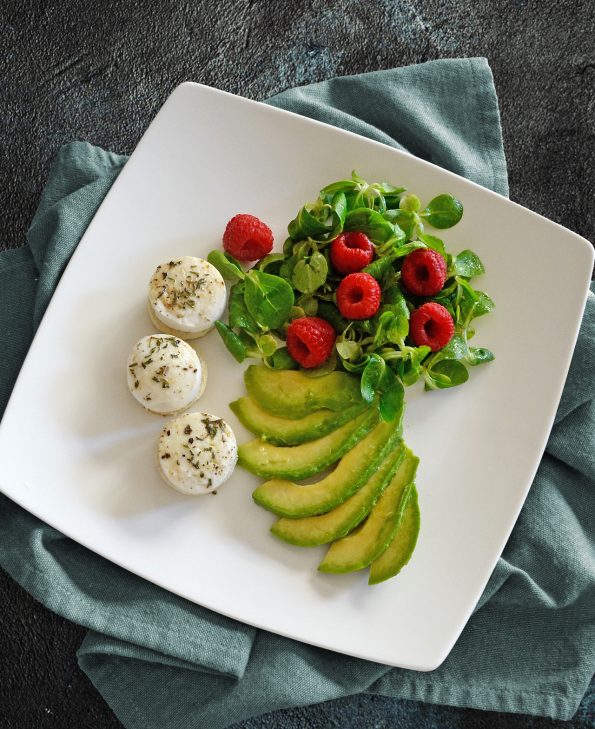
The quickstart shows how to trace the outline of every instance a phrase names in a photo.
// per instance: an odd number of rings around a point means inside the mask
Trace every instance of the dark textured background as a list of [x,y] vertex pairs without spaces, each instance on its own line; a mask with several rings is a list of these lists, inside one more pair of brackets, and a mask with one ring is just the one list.
[[[444,57],[485,55],[491,63],[500,100],[512,199],[594,240],[595,217],[592,213],[595,178],[595,9],[591,0],[565,2],[508,0],[367,0],[187,2],[172,0],[31,2],[0,0],[0,208],[2,219],[0,250],[22,245],[50,165],[61,143],[80,138],[121,153],[130,153],[165,98],[180,81],[194,80],[258,100],[290,87],[331,77],[403,65]],[[77,666],[75,653],[85,631],[47,611],[0,571],[0,729],[114,729],[121,726]],[[591,729],[595,724],[595,690],[593,686],[573,721],[565,723],[535,718],[420,705],[375,697],[359,697],[275,714],[245,722],[242,729],[340,728],[442,727],[446,722],[470,729]]]

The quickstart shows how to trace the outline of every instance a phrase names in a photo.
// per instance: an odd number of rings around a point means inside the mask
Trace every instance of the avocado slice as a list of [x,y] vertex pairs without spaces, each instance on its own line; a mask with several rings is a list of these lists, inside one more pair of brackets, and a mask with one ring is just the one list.
[[355,418],[369,406],[363,401],[349,406],[338,412],[333,411],[327,408],[315,411],[299,419],[290,419],[277,416],[260,407],[252,397],[242,397],[230,404],[231,409],[246,428],[263,439],[277,446],[292,446],[322,437]]
[[414,483],[402,517],[402,519],[395,536],[385,551],[370,565],[369,584],[376,584],[395,576],[408,563],[416,545],[420,524],[420,514],[417,491]]
[[287,480],[275,479],[265,482],[252,493],[254,501],[265,508],[281,516],[292,518],[298,518],[326,513],[346,500],[366,483],[388,452],[392,450],[400,439],[400,418],[396,418],[391,423],[381,422],[362,440],[343,456],[334,470],[322,480],[312,484],[301,485]]
[[392,478],[405,452],[402,441],[384,459],[367,483],[352,496],[334,509],[325,514],[297,519],[280,518],[271,526],[271,532],[283,541],[299,546],[315,546],[331,542],[344,536],[354,529],[369,513],[384,488]]
[[321,408],[327,408],[333,411],[340,411],[354,404],[362,402],[359,379],[349,373],[341,372],[334,372],[318,377],[310,377],[299,371],[289,370],[275,370],[259,365],[251,365],[245,372],[244,378],[248,394],[263,408],[276,415],[293,419],[301,418]]
[[332,543],[318,569],[323,572],[342,573],[363,569],[372,563],[388,547],[399,527],[409,496],[419,459],[408,450],[396,473],[381,495],[366,521],[352,533]]
[[343,426],[321,438],[291,447],[276,446],[260,439],[255,439],[241,445],[238,450],[238,464],[262,478],[289,478],[300,480],[318,473],[337,461],[371,431],[378,422],[379,416],[377,408],[371,408]]

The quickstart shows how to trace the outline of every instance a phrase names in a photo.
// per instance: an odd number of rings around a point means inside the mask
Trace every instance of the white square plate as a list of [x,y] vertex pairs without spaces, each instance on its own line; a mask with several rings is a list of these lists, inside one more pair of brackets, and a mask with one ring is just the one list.
[[[0,486],[7,496],[75,540],[138,575],[203,606],[264,629],[347,654],[418,670],[432,670],[444,660],[471,614],[520,511],[546,443],[574,347],[594,259],[589,242],[506,199],[417,158],[347,132],[222,92],[187,82],[175,90],[149,128],[92,221],[61,280],[23,366],[0,429]],[[475,249],[488,269],[481,286],[496,300],[496,312],[478,322],[477,342],[496,352],[496,362],[473,370],[468,384],[450,391],[423,393],[419,387],[408,390],[404,437],[422,459],[417,478],[423,526],[413,559],[397,579],[369,588],[364,573],[335,577],[316,573],[324,549],[302,549],[281,543],[269,534],[272,516],[252,503],[251,492],[259,481],[239,468],[215,497],[186,498],[165,487],[154,467],[154,448],[164,419],[144,412],[128,394],[125,376],[126,357],[138,338],[153,331],[145,309],[147,283],[157,263],[187,254],[202,256],[219,246],[226,221],[237,212],[250,212],[270,223],[280,247],[290,218],[326,183],[348,176],[353,168],[368,180],[387,180],[417,192],[424,201],[443,191],[461,198],[466,209],[461,224],[444,235],[450,250]],[[195,345],[207,360],[209,379],[206,392],[196,407],[228,419],[241,442],[249,437],[227,406],[244,392],[242,371],[213,332]]]

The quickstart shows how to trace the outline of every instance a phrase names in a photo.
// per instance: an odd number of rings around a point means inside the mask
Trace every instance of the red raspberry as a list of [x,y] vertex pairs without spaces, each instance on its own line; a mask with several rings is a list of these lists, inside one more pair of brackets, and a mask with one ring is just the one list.
[[223,237],[223,249],[240,261],[252,261],[262,258],[272,250],[273,244],[273,235],[270,228],[256,217],[249,214],[237,214],[227,224]]
[[336,292],[336,302],[341,314],[348,319],[366,319],[372,317],[379,309],[381,297],[381,288],[377,281],[368,273],[359,272],[347,275],[340,283]]
[[416,346],[429,346],[432,351],[436,351],[447,345],[454,333],[454,323],[452,317],[446,308],[435,302],[427,302],[412,312],[410,319],[410,336]]
[[401,272],[401,280],[406,290],[412,294],[426,297],[435,295],[443,288],[446,278],[447,269],[445,261],[442,255],[433,249],[417,249],[405,257]]
[[330,243],[330,259],[335,269],[342,274],[347,274],[360,271],[373,261],[375,249],[372,243],[364,233],[360,232],[349,232],[338,236]]
[[292,358],[305,368],[314,368],[323,364],[331,355],[335,342],[336,337],[334,329],[327,321],[318,317],[302,317],[292,321],[289,325],[286,337],[287,350]]

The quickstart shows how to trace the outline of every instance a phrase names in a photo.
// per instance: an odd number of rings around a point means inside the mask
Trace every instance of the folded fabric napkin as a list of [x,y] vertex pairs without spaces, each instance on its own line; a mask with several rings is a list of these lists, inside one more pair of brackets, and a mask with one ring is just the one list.
[[[79,652],[79,663],[128,729],[205,727],[216,729],[279,708],[308,704],[364,692],[451,705],[569,718],[575,713],[595,668],[595,381],[591,375],[595,352],[595,297],[591,292],[565,390],[543,460],[516,527],[476,609],[450,656],[440,668],[427,674],[383,666],[305,645],[232,621],[179,598],[123,570],[68,539],[2,496],[0,515],[0,564],[26,589],[50,609],[91,629]],[[449,60],[343,78],[285,92],[267,102],[327,122],[409,151],[506,195],[507,183],[497,103],[490,69],[485,59]],[[28,247],[0,254],[0,314],[6,367],[0,374],[0,414],[3,410],[28,345],[64,268],[92,216],[127,159],[79,142],[61,148],[28,235]]]

